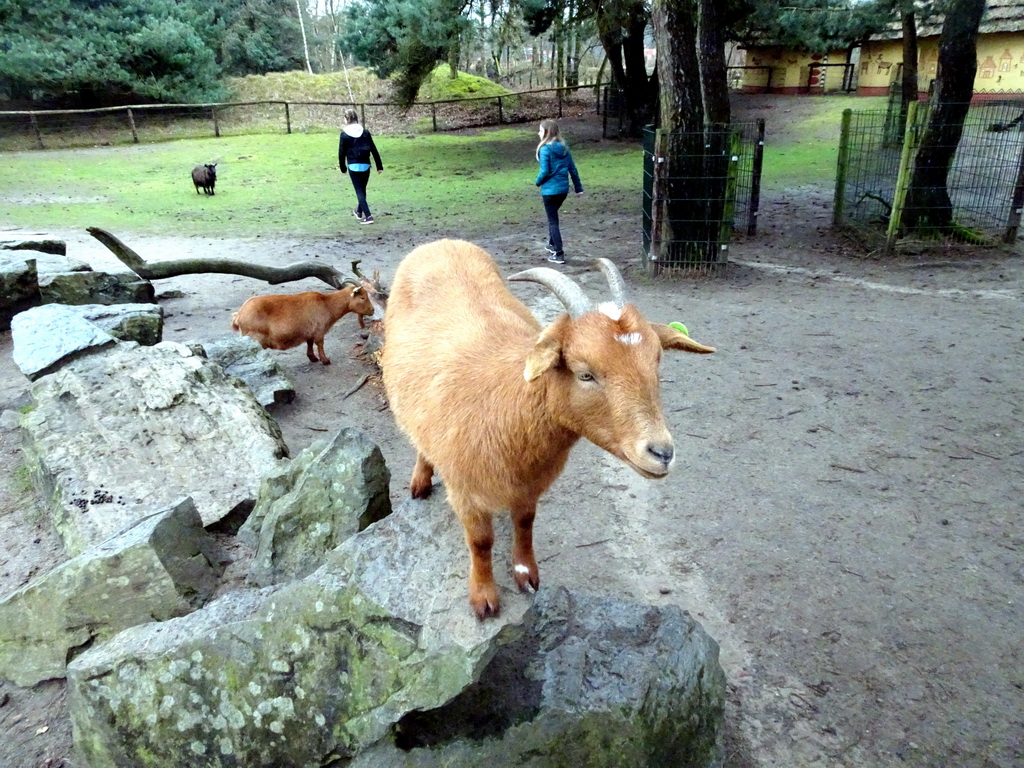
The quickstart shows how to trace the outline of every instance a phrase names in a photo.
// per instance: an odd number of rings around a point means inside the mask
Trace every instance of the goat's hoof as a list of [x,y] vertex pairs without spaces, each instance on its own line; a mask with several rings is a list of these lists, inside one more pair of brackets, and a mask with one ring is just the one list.
[[412,484],[410,487],[411,497],[415,499],[426,499],[430,497],[432,493],[432,483],[428,482],[422,485],[418,484]]
[[521,592],[526,592],[531,590],[535,593],[539,588],[539,572],[536,566],[531,567],[517,563],[514,567],[514,578],[518,587]]
[[320,361],[324,365],[330,365],[331,363],[331,361],[330,360],[325,358]]
[[488,618],[497,617],[500,613],[500,601],[498,597],[496,587],[492,590],[481,590],[481,594],[470,597],[470,603],[478,620],[482,621]]

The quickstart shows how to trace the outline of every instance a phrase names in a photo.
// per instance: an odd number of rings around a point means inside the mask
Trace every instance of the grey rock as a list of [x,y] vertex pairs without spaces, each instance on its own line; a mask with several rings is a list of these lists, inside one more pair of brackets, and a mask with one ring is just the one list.
[[293,402],[295,395],[295,386],[275,359],[255,340],[246,336],[236,335],[229,335],[207,342],[201,342],[208,358],[217,363],[228,373],[241,379],[252,391],[258,401],[265,407],[275,404]]
[[86,261],[68,256],[64,253],[39,253],[32,256],[37,260],[37,269],[41,276],[50,276],[63,273],[72,272],[80,273],[93,271],[93,267]]
[[11,324],[14,362],[25,375],[33,381],[83,356],[116,344],[116,339],[66,306],[51,304],[31,308],[16,315]]
[[61,271],[47,271],[39,264],[39,289],[41,303],[54,303],[74,305],[85,304],[154,303],[155,293],[152,283],[129,271],[106,272],[93,270],[86,265],[84,270],[71,263],[71,268]]
[[127,303],[111,305],[97,304],[76,305],[68,306],[72,311],[93,323],[117,339],[123,341],[134,341],[145,346],[151,346],[160,342],[162,338],[164,311],[162,307],[156,304],[141,304]]
[[366,434],[355,428],[342,428],[327,444],[318,443],[303,451],[296,460],[300,470],[292,475],[293,485],[286,493],[279,493],[276,481],[266,482],[260,487],[269,489],[265,501],[262,495],[239,533],[243,541],[257,540],[257,550],[250,576],[256,584],[263,586],[306,576],[321,565],[326,554],[352,535],[391,513],[389,490],[390,474],[380,450]]
[[68,658],[97,641],[107,639],[130,626],[184,615],[205,602],[212,594],[217,578],[211,541],[191,500],[186,498],[168,509],[145,519],[66,562],[0,601],[0,678],[28,687],[46,679],[63,677]]
[[15,410],[5,409],[0,414],[0,429],[9,430],[13,430],[20,429],[21,413]]
[[10,329],[12,319],[15,315],[39,304],[40,300],[36,259],[28,254],[15,254],[0,252],[0,330]]
[[523,768],[560,768],[571,765],[592,768],[709,768],[722,765],[722,722],[726,680],[718,659],[718,646],[690,616],[674,606],[656,607],[606,596],[587,595],[558,589],[541,591],[525,619],[522,633],[500,648],[477,682],[437,710],[412,712],[397,724],[394,743],[383,741],[358,756],[348,768]]
[[58,255],[65,255],[67,250],[65,241],[51,237],[45,234],[35,233],[7,233],[0,236],[0,251],[16,251],[25,250]]
[[515,631],[528,605],[525,596],[505,591],[503,617],[479,623],[468,607],[465,582],[467,564],[461,527],[443,501],[412,502],[345,542],[329,556],[323,567],[303,580],[276,587],[234,592],[181,619],[131,628],[76,658],[68,667],[69,705],[78,749],[89,768],[120,765],[144,766],[179,765],[192,761],[205,766],[317,766],[344,761],[387,735],[395,722],[413,709],[436,709],[465,689],[488,663],[501,636]]
[[[55,524],[70,555],[185,496],[192,497],[205,525],[210,525],[230,515],[247,513],[255,503],[261,475],[273,469],[288,452],[278,426],[240,381],[181,345],[167,341],[147,348],[129,342],[74,361],[35,382],[31,390],[35,407],[23,417],[25,459],[44,498],[49,501]],[[94,503],[97,494],[110,501]]]

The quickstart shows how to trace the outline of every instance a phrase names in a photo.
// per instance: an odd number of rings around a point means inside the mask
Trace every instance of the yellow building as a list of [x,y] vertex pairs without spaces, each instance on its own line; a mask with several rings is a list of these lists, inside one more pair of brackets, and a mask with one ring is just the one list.
[[[1024,95],[1024,0],[989,0],[979,30],[977,42],[977,71],[975,76],[974,91],[977,97]],[[899,25],[893,25],[890,29],[872,38],[861,48],[857,95],[883,95],[889,92],[892,83],[898,80],[903,60],[902,37]],[[937,75],[938,49],[943,19],[939,17],[918,27],[918,86],[922,97],[928,93]]]
[[[901,24],[896,22],[864,44],[857,55],[849,57],[845,50],[837,50],[824,54],[812,54],[772,45],[747,45],[745,66],[740,68],[743,74],[741,90],[745,92],[792,94],[816,94],[856,89],[857,94],[868,96],[885,95],[900,76],[903,56]],[[980,27],[977,41],[978,65],[975,82],[975,93],[981,98],[1014,95],[1024,96],[1024,0],[989,0]],[[942,27],[942,15],[918,26],[918,80],[920,93],[925,97],[937,75],[938,45]]]
[[849,64],[847,51],[837,50],[824,54],[808,53],[776,46],[747,46],[741,91],[757,93],[802,94],[833,92],[852,89],[853,66]]

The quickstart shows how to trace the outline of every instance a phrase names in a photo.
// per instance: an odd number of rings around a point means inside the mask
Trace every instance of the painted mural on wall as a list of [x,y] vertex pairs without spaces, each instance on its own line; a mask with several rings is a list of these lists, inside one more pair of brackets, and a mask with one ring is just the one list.
[[[1024,94],[1024,33],[996,33],[979,36],[977,46],[977,67],[974,89],[979,94]],[[880,95],[887,92],[891,84],[898,76],[903,53],[901,40],[867,42],[862,51],[857,92],[863,95]],[[938,38],[929,38],[919,41],[918,76],[919,90],[926,94],[937,75],[938,55]]]
[[[841,50],[822,54],[808,54],[785,49],[764,47],[747,49],[746,63],[760,69],[744,69],[741,89],[752,92],[762,92],[769,89],[769,67],[770,71],[770,91],[777,93],[818,93],[838,90],[843,86],[843,68],[819,66],[847,62],[846,52]],[[995,95],[1024,95],[1024,31],[980,34],[977,43],[977,69],[974,88],[976,94]],[[871,41],[862,46],[857,74],[857,94],[862,95],[885,95],[900,74],[903,52],[901,39]],[[937,76],[938,62],[938,36],[919,39],[918,79],[919,91],[925,95]]]

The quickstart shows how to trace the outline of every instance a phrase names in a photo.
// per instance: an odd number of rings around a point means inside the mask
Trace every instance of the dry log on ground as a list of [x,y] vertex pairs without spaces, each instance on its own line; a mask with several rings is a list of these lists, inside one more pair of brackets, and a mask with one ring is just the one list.
[[90,227],[86,230],[109,249],[118,259],[142,278],[149,280],[157,280],[189,274],[210,273],[236,274],[261,280],[273,285],[294,281],[310,277],[318,279],[335,288],[342,288],[345,284],[358,283],[355,278],[346,278],[332,266],[311,262],[297,262],[281,267],[274,267],[224,259],[192,258],[148,263],[136,252],[110,233],[98,227]]

